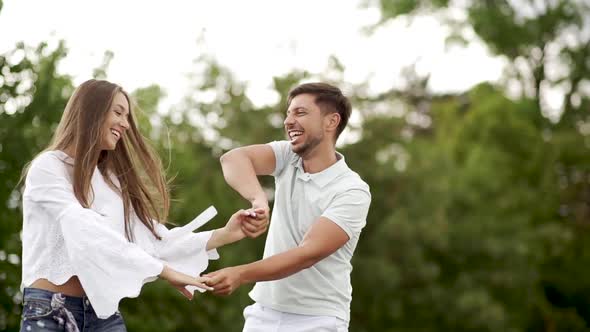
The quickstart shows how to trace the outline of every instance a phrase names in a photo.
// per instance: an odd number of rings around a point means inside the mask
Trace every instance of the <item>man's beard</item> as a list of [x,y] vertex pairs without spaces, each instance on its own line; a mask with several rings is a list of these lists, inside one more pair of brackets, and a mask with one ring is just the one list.
[[309,138],[299,146],[292,146],[292,151],[294,152],[301,157],[306,157],[316,146],[320,144],[323,138],[323,133]]

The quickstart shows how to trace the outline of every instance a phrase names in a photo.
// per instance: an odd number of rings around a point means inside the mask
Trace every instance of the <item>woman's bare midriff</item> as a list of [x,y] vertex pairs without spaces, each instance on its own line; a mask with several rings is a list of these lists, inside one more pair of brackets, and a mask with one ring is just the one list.
[[81,297],[85,295],[85,293],[78,278],[76,276],[72,276],[68,281],[61,285],[56,285],[50,282],[46,279],[38,279],[34,282],[28,287],[47,290],[52,292],[61,293],[65,295],[77,297]]

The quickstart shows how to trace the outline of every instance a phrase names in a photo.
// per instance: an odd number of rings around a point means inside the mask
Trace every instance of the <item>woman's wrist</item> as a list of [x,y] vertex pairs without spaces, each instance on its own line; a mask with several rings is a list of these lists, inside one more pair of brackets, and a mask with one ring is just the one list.
[[220,233],[221,240],[223,244],[221,245],[224,245],[236,242],[244,238],[245,236],[244,234],[239,231],[233,231],[227,228],[229,227],[227,226],[224,227],[219,229]]
[[230,243],[232,243],[240,239],[233,239],[231,233],[224,226],[223,228],[215,229],[212,234],[207,244],[206,249],[209,250],[215,249]]

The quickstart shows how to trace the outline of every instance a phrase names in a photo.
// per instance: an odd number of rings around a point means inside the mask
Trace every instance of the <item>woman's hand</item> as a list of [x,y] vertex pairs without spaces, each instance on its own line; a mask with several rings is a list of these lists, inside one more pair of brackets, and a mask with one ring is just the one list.
[[238,241],[247,236],[251,237],[245,227],[253,227],[258,229],[262,228],[262,232],[266,229],[266,225],[248,225],[252,223],[256,224],[259,223],[258,218],[264,213],[264,209],[250,209],[248,210],[240,210],[232,215],[226,225],[222,228],[215,230],[207,243],[206,249],[209,250],[221,247],[221,246]]
[[233,214],[223,229],[227,237],[230,241],[227,243],[235,242],[242,239],[249,235],[245,229],[245,225],[251,223],[264,213],[264,209],[249,209],[247,210],[240,210]]
[[194,286],[203,289],[211,291],[214,289],[211,287],[206,285],[206,282],[211,279],[208,277],[191,277],[191,276],[177,271],[165,265],[159,277],[167,281],[174,287],[184,296],[190,300],[193,298],[193,294],[184,287],[189,286]]

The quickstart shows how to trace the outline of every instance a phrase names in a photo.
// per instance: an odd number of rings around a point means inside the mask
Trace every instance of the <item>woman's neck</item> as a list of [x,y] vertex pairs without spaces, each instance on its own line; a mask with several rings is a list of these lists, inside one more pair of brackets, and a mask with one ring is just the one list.
[[70,157],[74,159],[75,159],[75,148],[73,147],[68,147],[68,148],[61,150],[64,152]]

